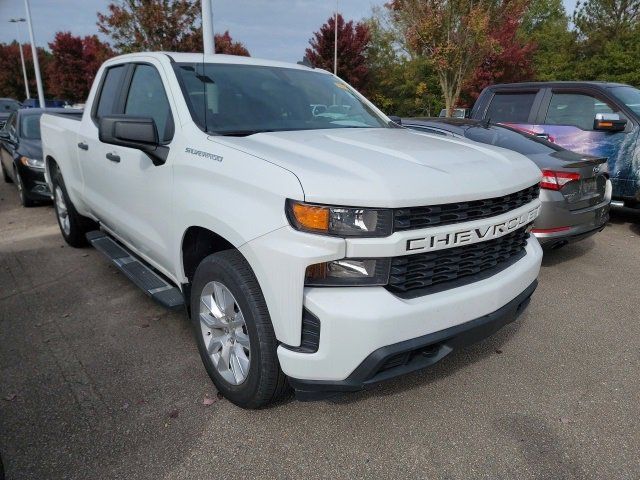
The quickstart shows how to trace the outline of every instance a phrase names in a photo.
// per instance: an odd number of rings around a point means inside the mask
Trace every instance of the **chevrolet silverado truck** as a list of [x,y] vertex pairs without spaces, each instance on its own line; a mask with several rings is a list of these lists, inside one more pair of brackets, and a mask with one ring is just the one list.
[[77,248],[89,242],[104,254],[152,298],[168,308],[185,309],[192,321],[199,354],[217,390],[238,406],[255,409],[278,399],[292,387],[300,399],[316,399],[356,389],[431,365],[461,346],[483,338],[515,319],[526,306],[536,286],[543,251],[529,231],[539,211],[540,169],[518,153],[461,139],[422,134],[400,127],[341,79],[325,71],[304,66],[232,56],[177,53],[139,53],[112,58],[100,68],[81,119],[43,114],[41,125],[46,172],[61,233],[68,244]]

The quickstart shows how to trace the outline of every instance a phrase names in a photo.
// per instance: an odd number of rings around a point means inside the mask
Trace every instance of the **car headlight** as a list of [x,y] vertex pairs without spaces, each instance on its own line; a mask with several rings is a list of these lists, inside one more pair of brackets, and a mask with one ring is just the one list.
[[392,211],[388,209],[362,208],[320,205],[288,200],[286,204],[286,211],[289,221],[294,228],[305,232],[347,237],[380,237],[389,236],[392,232]]
[[307,267],[305,277],[305,286],[382,286],[388,283],[391,263],[389,258],[378,258],[360,259],[347,258],[338,260],[311,265]]
[[44,161],[41,159],[36,159],[30,158],[23,156],[20,157],[20,162],[25,166],[36,169],[41,170],[43,170],[45,167]]

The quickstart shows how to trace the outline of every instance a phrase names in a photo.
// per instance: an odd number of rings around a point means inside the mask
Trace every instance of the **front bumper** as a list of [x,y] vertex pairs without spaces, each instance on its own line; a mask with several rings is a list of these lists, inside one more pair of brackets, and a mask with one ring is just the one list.
[[495,311],[467,322],[416,338],[379,348],[366,357],[354,371],[346,379],[339,381],[324,381],[304,380],[289,378],[290,384],[294,387],[298,400],[314,400],[330,396],[340,392],[356,391],[377,383],[433,365],[455,350],[477,342],[495,333],[505,325],[514,321],[527,306],[538,282],[534,281],[521,293],[507,304]]
[[37,170],[18,163],[18,168],[25,192],[28,198],[32,200],[47,200],[52,198],[51,192],[48,185],[45,180],[45,174],[44,170]]
[[525,256],[509,267],[488,278],[460,287],[411,299],[398,298],[383,287],[310,288],[304,289],[304,307],[320,320],[320,340],[317,352],[312,354],[293,351],[281,345],[277,350],[282,370],[299,385],[310,380],[333,385],[346,381],[371,354],[381,348],[444,331],[490,314],[508,304],[524,292],[537,278],[542,257],[542,250],[537,240],[532,236],[528,241]]

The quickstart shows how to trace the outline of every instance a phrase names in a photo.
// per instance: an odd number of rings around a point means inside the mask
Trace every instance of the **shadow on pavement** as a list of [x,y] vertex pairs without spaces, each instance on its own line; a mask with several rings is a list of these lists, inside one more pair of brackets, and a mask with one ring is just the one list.
[[560,248],[554,249],[544,249],[544,254],[542,262],[542,267],[551,267],[569,261],[571,261],[588,253],[595,247],[595,240],[591,237],[574,243],[571,243]]

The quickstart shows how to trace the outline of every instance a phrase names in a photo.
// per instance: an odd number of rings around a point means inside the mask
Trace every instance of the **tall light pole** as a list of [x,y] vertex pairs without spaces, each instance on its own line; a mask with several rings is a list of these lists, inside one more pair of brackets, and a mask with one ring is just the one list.
[[42,81],[39,64],[33,29],[31,17],[31,13],[30,9],[29,0],[25,0],[25,5],[27,21],[31,45],[34,67],[40,108],[46,108]]
[[206,55],[213,55],[215,52],[215,43],[213,25],[213,11],[212,0],[201,0],[202,18],[202,29],[204,53]]
[[337,48],[338,38],[338,0],[336,0],[336,6],[334,24],[334,75],[338,76],[337,75],[337,54],[338,46]]
[[23,51],[21,37],[19,28],[18,23],[27,21],[23,18],[14,18],[9,20],[9,22],[14,23],[16,27],[17,38],[19,46],[20,55],[24,82],[26,95],[26,99],[30,99],[30,94],[27,75],[26,68]]

